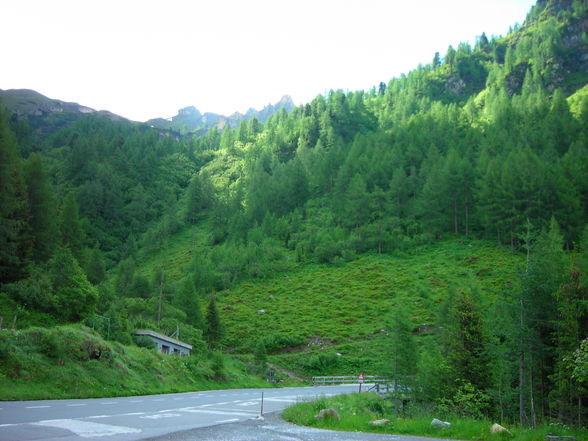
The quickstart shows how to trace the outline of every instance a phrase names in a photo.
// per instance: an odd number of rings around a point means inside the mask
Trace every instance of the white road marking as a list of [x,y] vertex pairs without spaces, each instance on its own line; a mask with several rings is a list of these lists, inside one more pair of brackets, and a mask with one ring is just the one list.
[[29,406],[25,408],[30,409],[48,408],[52,406],[41,405],[39,406]]
[[219,406],[224,405],[237,403],[239,401],[232,401],[228,402],[224,402],[205,404],[198,407],[204,407]]
[[276,402],[294,402],[298,401],[296,399],[280,398],[267,398],[263,400],[265,401]]
[[252,413],[239,412],[231,411],[226,411],[210,409],[201,409],[191,408],[187,408],[185,409],[181,409],[182,412],[197,413],[212,414],[225,415],[246,416],[251,417]]
[[0,427],[8,427],[17,425],[19,424],[0,424]]
[[110,436],[133,433],[141,433],[140,429],[128,427],[103,424],[69,419],[59,419],[55,420],[48,420],[30,423],[34,425],[54,427],[69,430],[79,436],[86,438],[95,437]]
[[84,419],[95,419],[108,418],[113,416],[111,415],[98,415],[96,416],[92,416],[84,417]]
[[165,401],[165,399],[154,399],[151,401],[157,402],[161,401]]
[[184,398],[174,398],[175,402],[176,401],[184,400]]
[[238,417],[233,419],[231,419],[216,421],[217,425],[218,424],[230,423],[239,421]]
[[144,401],[145,400],[130,400],[131,403],[140,403]]
[[111,402],[102,402],[99,404],[106,405],[113,405],[118,403],[115,401]]
[[259,405],[260,402],[258,401],[247,401],[245,402],[240,402],[236,403],[236,405],[241,406],[248,406]]
[[134,416],[143,415],[146,413],[144,412],[135,412],[131,413],[127,413],[118,415],[115,416]]
[[71,407],[76,407],[85,406],[88,404],[83,404],[79,403],[81,404],[69,404],[66,406]]
[[182,414],[172,413],[160,413],[158,414],[142,416],[139,418],[144,419],[159,419],[176,417],[180,417],[181,415]]

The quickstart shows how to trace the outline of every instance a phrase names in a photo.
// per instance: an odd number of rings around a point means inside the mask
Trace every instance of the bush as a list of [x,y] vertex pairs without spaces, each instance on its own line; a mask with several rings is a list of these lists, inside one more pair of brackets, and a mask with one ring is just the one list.
[[305,343],[306,340],[300,335],[278,334],[270,334],[262,337],[261,341],[265,347],[266,351],[269,353],[273,353],[285,348],[297,346]]
[[133,340],[136,346],[143,348],[149,349],[151,350],[156,348],[156,343],[150,338],[146,336],[140,335],[133,335]]
[[315,354],[308,358],[304,365],[305,370],[314,374],[320,375],[323,374],[325,375],[329,373],[329,371],[337,367],[339,360],[339,358],[335,352],[324,353],[320,352],[322,353]]
[[224,360],[222,353],[218,351],[212,353],[211,359],[212,379],[219,381],[226,381],[226,376]]

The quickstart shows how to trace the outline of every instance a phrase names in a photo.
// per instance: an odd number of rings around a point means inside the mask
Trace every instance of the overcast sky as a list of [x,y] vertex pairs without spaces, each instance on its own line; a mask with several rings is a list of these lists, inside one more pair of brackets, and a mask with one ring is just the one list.
[[179,108],[194,104],[199,110],[227,114],[276,102],[285,94],[291,95],[297,105],[331,89],[364,90],[431,61],[435,52],[445,53],[448,46],[472,40],[483,32],[489,36],[506,34],[511,25],[522,23],[534,0],[206,0],[0,0],[2,52],[0,74],[0,89],[29,88],[53,98],[80,103],[99,110],[105,109],[134,120],[174,116]]

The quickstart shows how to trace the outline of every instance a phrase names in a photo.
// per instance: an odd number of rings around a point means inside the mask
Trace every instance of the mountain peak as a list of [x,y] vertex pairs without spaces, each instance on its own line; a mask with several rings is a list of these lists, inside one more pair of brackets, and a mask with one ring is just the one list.
[[239,112],[235,112],[228,116],[207,112],[203,114],[194,106],[185,107],[179,110],[177,115],[169,119],[158,118],[147,121],[147,123],[155,127],[174,130],[184,133],[190,133],[208,129],[215,127],[221,129],[227,126],[236,127],[241,120],[248,120],[254,117],[261,122],[265,122],[270,116],[283,108],[288,112],[295,107],[293,100],[289,95],[285,95],[276,103],[267,105],[260,110],[249,108],[244,115]]

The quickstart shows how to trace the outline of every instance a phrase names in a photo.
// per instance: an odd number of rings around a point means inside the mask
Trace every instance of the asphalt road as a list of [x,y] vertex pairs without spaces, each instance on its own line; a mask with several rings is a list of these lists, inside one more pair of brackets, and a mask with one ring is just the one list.
[[27,441],[31,440],[56,441],[100,440],[105,441],[132,441],[165,436],[178,432],[184,433],[193,429],[225,424],[234,427],[231,423],[253,420],[260,415],[262,391],[264,396],[264,414],[279,411],[298,401],[312,399],[321,395],[332,395],[357,391],[357,385],[295,388],[222,390],[160,395],[96,399],[0,402],[0,441]]
[[185,431],[177,432],[160,437],[150,439],[147,441],[335,441],[451,441],[453,440],[400,435],[386,435],[374,433],[346,432],[323,430],[293,425],[282,420],[275,412],[266,416],[263,420],[256,419],[235,423],[230,423]]

